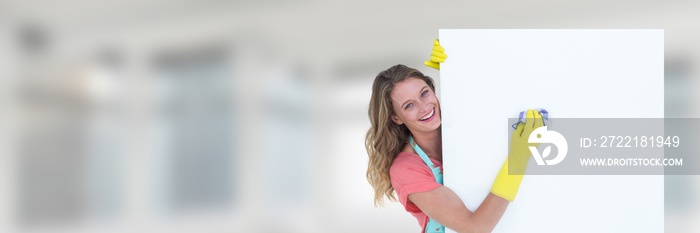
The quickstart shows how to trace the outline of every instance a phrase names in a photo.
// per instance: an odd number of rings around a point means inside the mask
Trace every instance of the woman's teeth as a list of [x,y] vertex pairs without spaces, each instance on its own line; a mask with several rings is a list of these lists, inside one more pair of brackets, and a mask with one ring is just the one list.
[[429,118],[433,116],[434,112],[435,109],[433,108],[430,113],[422,118],[418,119],[422,121],[423,120],[429,119]]

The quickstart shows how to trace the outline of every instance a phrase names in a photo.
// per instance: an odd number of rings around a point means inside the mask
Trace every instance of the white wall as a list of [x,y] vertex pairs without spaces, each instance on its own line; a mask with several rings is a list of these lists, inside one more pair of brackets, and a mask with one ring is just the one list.
[[[664,116],[664,62],[663,30],[440,30],[440,42],[449,52],[449,59],[441,66],[443,125],[443,155],[445,167],[445,185],[455,191],[472,211],[476,210],[490,190],[493,181],[508,153],[508,118],[517,118],[518,112],[530,108],[546,108],[552,118],[588,118],[660,118]],[[525,175],[516,200],[509,207],[494,232],[597,232],[601,231],[620,232],[660,232],[664,230],[664,176],[602,175],[574,175]],[[549,130],[557,130],[554,124]]]

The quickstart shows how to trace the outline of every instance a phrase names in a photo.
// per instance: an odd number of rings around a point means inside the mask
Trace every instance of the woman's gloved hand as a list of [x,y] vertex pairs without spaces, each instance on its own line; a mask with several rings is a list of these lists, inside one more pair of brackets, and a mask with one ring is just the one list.
[[440,44],[438,39],[435,39],[431,55],[429,60],[425,61],[424,64],[429,67],[431,67],[435,69],[440,70],[440,63],[444,62],[447,57],[448,56],[444,53],[444,49]]
[[[520,123],[512,134],[509,151],[508,158],[504,163],[499,172],[495,180],[491,189],[492,193],[509,201],[514,201],[531,155],[529,148],[529,146],[539,146],[539,144],[531,143],[533,144],[528,143],[528,139],[531,133],[536,129],[544,125],[542,117],[536,110],[529,109],[526,113],[526,120],[524,124]],[[511,170],[509,174],[509,166]]]

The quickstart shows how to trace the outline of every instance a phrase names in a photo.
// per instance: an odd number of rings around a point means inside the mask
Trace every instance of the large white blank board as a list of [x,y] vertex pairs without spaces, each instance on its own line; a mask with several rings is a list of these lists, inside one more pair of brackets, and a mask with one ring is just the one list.
[[[449,57],[441,66],[440,77],[443,120],[443,150],[445,185],[455,191],[472,211],[476,210],[488,193],[499,168],[506,159],[508,147],[507,119],[517,117],[518,112],[527,108],[544,107],[555,118],[662,118],[664,113],[663,74],[664,45],[663,30],[440,30],[440,41]],[[516,200],[509,206],[494,232],[664,232],[664,178],[659,175],[530,175],[524,177]]]

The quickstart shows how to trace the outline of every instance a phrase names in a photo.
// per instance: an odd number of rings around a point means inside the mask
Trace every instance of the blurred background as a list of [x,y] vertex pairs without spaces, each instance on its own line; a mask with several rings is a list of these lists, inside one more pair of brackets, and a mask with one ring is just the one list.
[[[369,126],[367,110],[373,79],[378,72],[399,63],[418,68],[439,81],[439,72],[423,66],[440,29],[508,28],[665,28],[666,65],[665,90],[665,117],[699,117],[700,61],[700,2],[696,1],[417,1],[363,1],[275,0],[245,1],[143,0],[101,1],[67,0],[42,2],[5,0],[0,2],[0,232],[418,232],[417,221],[397,203],[388,201],[384,208],[373,207],[373,192],[365,177],[367,157],[364,147],[364,135]],[[697,232],[700,228],[700,179],[696,176],[666,176],[665,226],[667,232]]]

